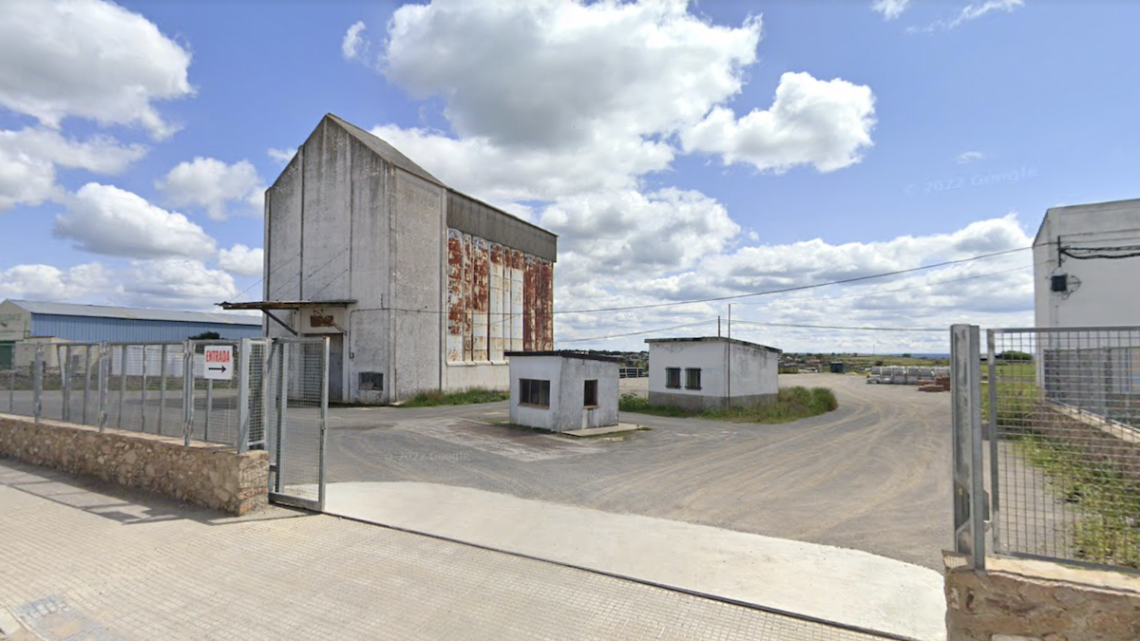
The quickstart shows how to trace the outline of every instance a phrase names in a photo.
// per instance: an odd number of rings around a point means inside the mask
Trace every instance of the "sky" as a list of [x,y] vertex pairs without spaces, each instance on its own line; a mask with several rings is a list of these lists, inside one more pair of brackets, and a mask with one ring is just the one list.
[[678,303],[787,289],[916,268],[1028,247],[1048,207],[1137,197],[1140,137],[1137,118],[1140,3],[1030,0],[889,0],[737,2],[459,2],[108,2],[101,0],[11,0],[0,7],[0,297],[201,310],[220,302],[262,298],[263,193],[325,113],[334,113],[389,141],[446,183],[559,234],[559,258],[555,272],[556,343],[559,348],[642,349],[647,336],[713,335],[732,304],[732,336],[792,351],[946,352],[948,325],[1023,326],[1032,324],[1033,258],[1026,250],[842,285],[700,303]]

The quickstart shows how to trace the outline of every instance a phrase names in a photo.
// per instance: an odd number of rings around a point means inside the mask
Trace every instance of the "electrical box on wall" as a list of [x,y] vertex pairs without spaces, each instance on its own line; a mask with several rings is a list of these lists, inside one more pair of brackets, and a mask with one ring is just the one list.
[[1051,276],[1051,291],[1057,293],[1064,293],[1068,291],[1069,287],[1068,278],[1068,274],[1055,274]]

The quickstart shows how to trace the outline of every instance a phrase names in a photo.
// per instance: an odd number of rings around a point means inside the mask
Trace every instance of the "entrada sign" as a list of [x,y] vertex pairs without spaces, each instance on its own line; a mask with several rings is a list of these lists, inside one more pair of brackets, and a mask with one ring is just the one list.
[[212,345],[205,346],[204,357],[203,378],[211,380],[231,380],[233,375],[233,347],[229,345]]

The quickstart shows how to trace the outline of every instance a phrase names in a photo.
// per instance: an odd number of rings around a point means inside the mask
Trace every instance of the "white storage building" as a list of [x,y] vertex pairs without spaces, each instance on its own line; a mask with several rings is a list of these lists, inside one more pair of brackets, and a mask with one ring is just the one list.
[[654,405],[672,405],[694,410],[724,407],[730,405],[746,405],[775,400],[778,395],[778,369],[781,351],[775,348],[740,340],[720,337],[702,337],[698,338],[666,338],[645,340],[649,345],[649,402]]

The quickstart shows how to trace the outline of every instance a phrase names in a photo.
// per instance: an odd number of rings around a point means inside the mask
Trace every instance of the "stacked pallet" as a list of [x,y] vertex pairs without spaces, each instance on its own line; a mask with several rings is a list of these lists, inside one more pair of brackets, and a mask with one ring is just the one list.
[[950,377],[939,376],[932,381],[921,381],[918,390],[924,392],[944,392],[950,390]]

